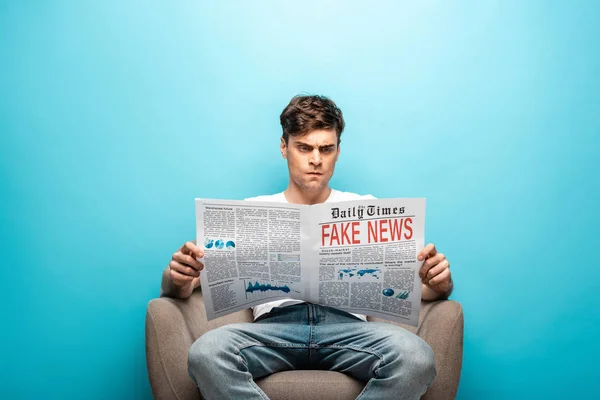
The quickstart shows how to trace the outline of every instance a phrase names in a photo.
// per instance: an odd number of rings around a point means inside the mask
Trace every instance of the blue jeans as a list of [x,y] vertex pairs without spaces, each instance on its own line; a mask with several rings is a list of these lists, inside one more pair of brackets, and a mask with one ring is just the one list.
[[328,370],[342,372],[367,384],[357,399],[419,399],[426,391],[436,375],[432,350],[427,343],[417,336],[402,328],[388,323],[366,322],[346,312],[328,307],[307,303],[273,309],[269,314],[253,323],[242,323],[226,325],[205,333],[190,347],[188,359],[188,371],[205,399],[269,399],[253,380],[278,372],[299,369]]

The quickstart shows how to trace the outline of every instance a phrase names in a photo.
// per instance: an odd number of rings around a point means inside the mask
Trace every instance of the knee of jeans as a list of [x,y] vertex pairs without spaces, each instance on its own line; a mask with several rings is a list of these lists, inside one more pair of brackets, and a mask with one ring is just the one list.
[[411,375],[414,379],[421,378],[427,381],[432,379],[436,375],[434,356],[431,347],[422,339],[416,335],[403,332],[400,338],[397,337],[387,342],[389,347],[385,350],[384,357],[385,363],[391,366],[395,365],[400,368],[402,372],[397,372],[403,375],[407,374]]
[[207,332],[201,336],[193,343],[188,352],[188,370],[190,374],[195,373],[209,373],[217,368],[216,363],[225,362],[225,355],[229,352],[233,355],[232,337],[230,328],[225,326]]
[[406,363],[410,372],[415,378],[420,377],[428,381],[434,378],[436,374],[434,355],[432,350],[428,343],[416,335],[415,340],[411,341],[411,345],[407,348],[404,349]]

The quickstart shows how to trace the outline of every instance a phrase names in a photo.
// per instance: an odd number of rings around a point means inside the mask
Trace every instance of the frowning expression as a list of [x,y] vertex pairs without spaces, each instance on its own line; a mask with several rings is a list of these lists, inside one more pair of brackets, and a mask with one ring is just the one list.
[[328,187],[328,184],[333,174],[334,170],[340,151],[337,136],[335,130],[314,130],[302,136],[289,136],[287,145],[283,139],[281,141],[281,151],[283,156],[287,161],[291,180],[302,190],[311,191],[319,191]]

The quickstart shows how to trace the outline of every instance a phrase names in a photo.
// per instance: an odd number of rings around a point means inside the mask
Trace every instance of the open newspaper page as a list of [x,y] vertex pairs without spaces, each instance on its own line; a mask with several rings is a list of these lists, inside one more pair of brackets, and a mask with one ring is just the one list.
[[212,319],[259,304],[282,298],[306,299],[308,295],[308,278],[300,263],[300,251],[302,242],[308,239],[307,232],[308,224],[301,224],[301,212],[305,212],[307,206],[282,203],[196,199],[196,208],[197,244],[204,252],[203,262],[206,269],[200,274],[202,290],[208,319]]
[[383,318],[414,326],[418,325],[421,295],[421,282],[418,271],[423,262],[417,260],[418,252],[424,245],[425,199],[380,199],[318,204],[310,207],[310,241],[303,250],[303,263],[311,267],[310,278],[310,301],[344,310]]

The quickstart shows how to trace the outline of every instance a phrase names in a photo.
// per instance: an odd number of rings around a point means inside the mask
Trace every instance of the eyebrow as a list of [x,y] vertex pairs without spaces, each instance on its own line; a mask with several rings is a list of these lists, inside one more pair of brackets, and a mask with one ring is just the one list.
[[[305,146],[310,148],[314,148],[315,146],[299,141],[296,141],[295,144],[297,146]],[[326,145],[318,146],[319,150],[320,149],[330,148],[335,147],[335,144],[324,144]]]

